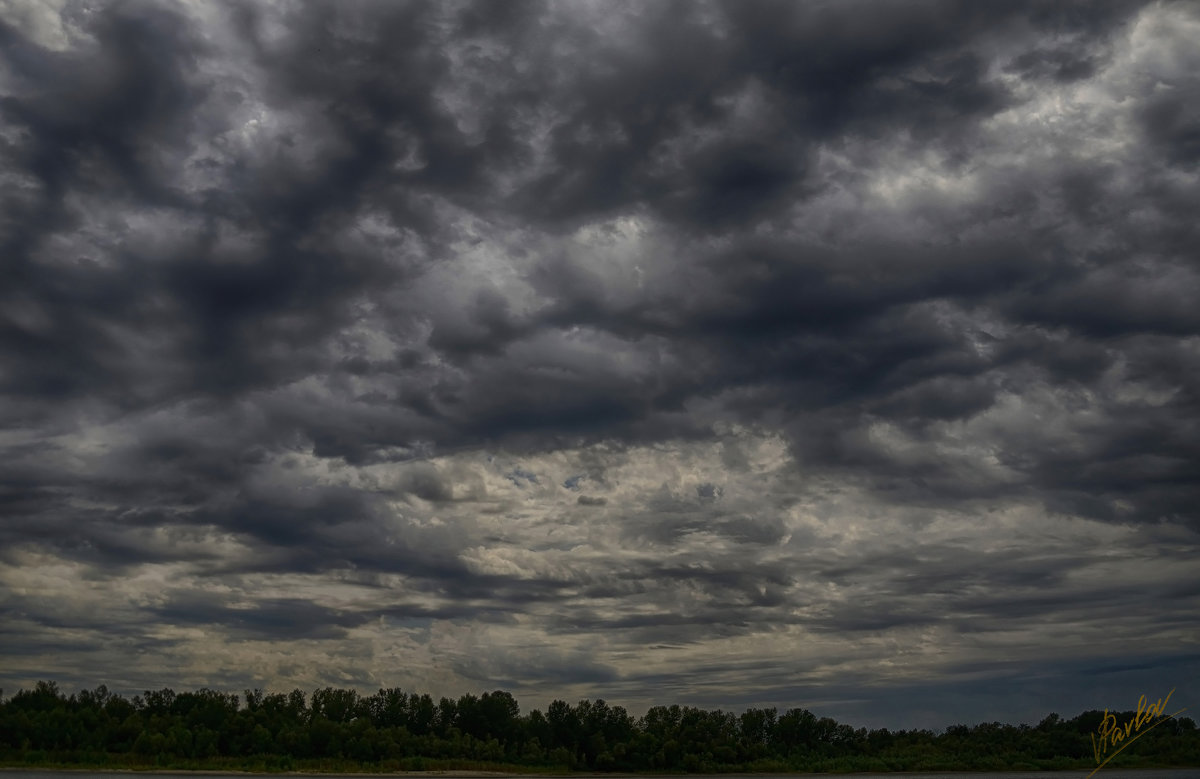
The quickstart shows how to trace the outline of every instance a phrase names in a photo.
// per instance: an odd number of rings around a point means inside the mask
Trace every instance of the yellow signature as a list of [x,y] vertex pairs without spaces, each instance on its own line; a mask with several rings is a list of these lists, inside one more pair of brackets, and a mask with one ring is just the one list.
[[[1186,708],[1167,715],[1163,713],[1167,704],[1176,689],[1172,688],[1165,699],[1161,698],[1154,704],[1147,704],[1146,695],[1139,697],[1137,712],[1123,727],[1118,724],[1116,717],[1106,709],[1102,721],[1098,727],[1099,742],[1095,734],[1091,734],[1094,755],[1098,766],[1088,775],[1088,779],[1098,771],[1125,748],[1157,726],[1183,712]],[[1156,718],[1159,718],[1143,730],[1143,726]],[[1112,753],[1104,757],[1110,748],[1115,748]]]

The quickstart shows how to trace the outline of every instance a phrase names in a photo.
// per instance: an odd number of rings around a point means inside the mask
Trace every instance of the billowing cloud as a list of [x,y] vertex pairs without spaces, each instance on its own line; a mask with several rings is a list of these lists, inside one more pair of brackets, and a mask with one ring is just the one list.
[[709,2],[687,4],[27,2],[0,3],[0,258],[0,605],[6,690],[51,677],[70,687],[398,685],[445,695],[505,686],[529,706],[587,694],[639,709],[651,703],[804,705],[856,723],[896,726],[1016,718],[1122,705],[1140,683],[1194,693],[1200,450],[1200,271],[1196,222],[1200,15],[1189,3]]

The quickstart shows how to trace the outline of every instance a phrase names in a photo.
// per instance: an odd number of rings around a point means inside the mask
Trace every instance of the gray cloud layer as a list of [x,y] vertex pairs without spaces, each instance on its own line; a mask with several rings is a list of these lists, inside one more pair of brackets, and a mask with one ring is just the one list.
[[1200,16],[1190,3],[167,3],[12,2],[0,4],[0,452],[0,681],[9,690],[38,678],[109,687],[403,685],[442,694],[506,686],[528,704],[596,694],[637,710],[649,702],[804,705],[856,723],[911,726],[1126,706],[1148,684],[1196,697],[1200,440],[1200,221]]

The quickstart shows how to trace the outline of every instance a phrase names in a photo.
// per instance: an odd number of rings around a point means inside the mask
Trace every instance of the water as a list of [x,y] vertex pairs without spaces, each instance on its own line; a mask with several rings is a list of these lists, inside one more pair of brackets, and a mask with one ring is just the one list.
[[[862,779],[1085,779],[1090,771],[1065,770],[1061,771],[897,773],[865,773],[844,775]],[[120,773],[134,774],[141,779],[173,779],[207,773],[218,775],[226,772],[123,772],[20,770],[0,769],[2,779],[113,779],[113,774]],[[1140,770],[1129,770],[1101,768],[1092,779],[1200,779],[1200,768]],[[719,774],[720,779],[794,779],[796,774]],[[480,772],[426,772],[440,779],[479,779]],[[401,777],[406,776],[421,777],[421,772],[384,774],[311,774],[311,776],[349,776],[361,779],[371,776]],[[528,779],[548,779],[546,775],[529,775]],[[509,779],[522,779],[523,775],[512,774]],[[671,779],[660,775],[650,779]],[[619,779],[622,775],[612,774],[613,779]],[[577,774],[579,778],[589,774]]]

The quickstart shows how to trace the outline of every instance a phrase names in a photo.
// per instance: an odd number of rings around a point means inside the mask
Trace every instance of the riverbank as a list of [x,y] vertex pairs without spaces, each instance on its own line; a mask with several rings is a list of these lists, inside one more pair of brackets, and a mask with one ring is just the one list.
[[[525,766],[484,769],[476,768],[448,768],[409,770],[403,768],[381,769],[376,765],[358,770],[354,766],[324,767],[318,766],[283,769],[269,766],[254,766],[235,768],[218,768],[181,765],[124,765],[115,767],[110,765],[43,764],[39,765],[0,765],[0,772],[116,774],[182,774],[200,776],[249,776],[262,775],[324,777],[338,777],[351,776],[363,779],[380,779],[384,777],[457,777],[478,778],[491,777],[553,779],[553,777],[588,775],[588,772],[572,772],[564,768],[552,767],[545,770],[531,769]],[[615,779],[620,775],[604,774]]]
[[[523,767],[519,770],[442,769],[432,770],[406,770],[382,771],[377,768],[370,770],[293,769],[283,770],[262,768],[230,769],[197,768],[158,766],[93,767],[45,765],[0,765],[0,773],[122,774],[126,775],[147,774],[172,774],[202,776],[258,776],[262,775],[320,777],[341,777],[350,776],[362,779],[381,779],[385,777],[465,777],[469,779],[492,777],[550,779],[567,776],[591,776],[592,772],[574,772],[563,770],[540,772]],[[629,774],[594,774],[618,779],[635,775]]]
[[[372,773],[360,772],[338,773],[296,771],[273,772],[238,770],[137,768],[139,769],[85,768],[74,767],[70,768],[22,767],[0,766],[0,772],[90,773],[119,774],[143,774],[147,773],[182,774],[201,776],[251,776],[269,773],[274,775],[295,776],[329,777],[352,776],[364,779],[379,779],[383,777],[395,777],[399,775],[417,777],[506,777],[513,779],[522,775],[504,772],[467,770],[407,771],[388,773]],[[529,775],[533,776],[555,776],[553,775]]]

